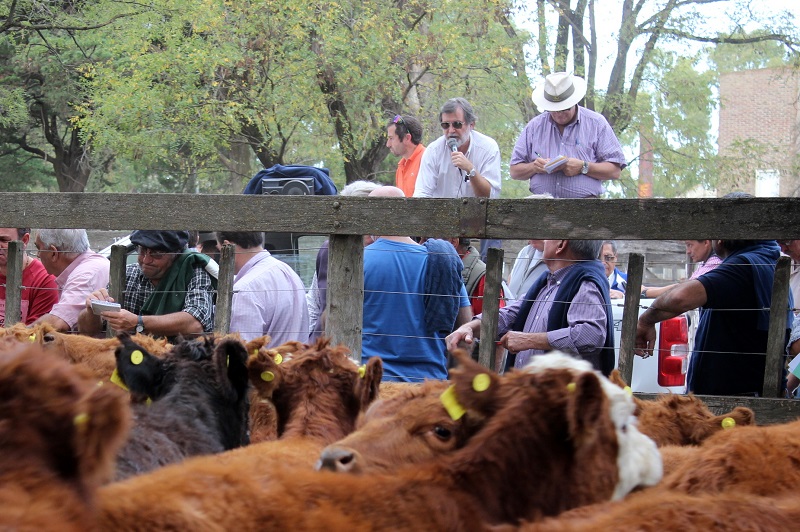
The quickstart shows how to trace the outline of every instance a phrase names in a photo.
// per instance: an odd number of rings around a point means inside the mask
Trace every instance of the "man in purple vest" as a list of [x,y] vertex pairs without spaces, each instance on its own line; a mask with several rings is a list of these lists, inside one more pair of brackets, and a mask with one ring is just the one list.
[[[597,259],[601,244],[601,240],[544,240],[543,258],[549,270],[535,281],[524,297],[499,310],[498,336],[500,344],[517,356],[513,367],[521,368],[534,356],[555,349],[571,354],[588,361],[607,376],[614,366],[613,318],[610,305],[609,286],[602,263]],[[458,328],[446,338],[447,348],[453,350],[462,341],[469,347],[480,334],[480,316]]]

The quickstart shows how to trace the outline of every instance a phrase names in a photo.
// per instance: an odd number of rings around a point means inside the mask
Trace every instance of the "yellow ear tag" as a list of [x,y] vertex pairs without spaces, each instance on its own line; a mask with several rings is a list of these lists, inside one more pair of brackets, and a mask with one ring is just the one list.
[[577,387],[575,382],[570,382],[572,383],[567,384],[566,388],[568,392],[572,393],[575,392],[576,388]]
[[90,418],[88,414],[86,413],[83,413],[76,415],[73,420],[74,426],[78,426],[82,425],[87,424]]
[[230,367],[229,366],[230,357],[228,355],[226,358],[226,367]]
[[458,420],[467,412],[458,401],[455,394],[455,388],[451,384],[440,396],[440,400],[447,412],[453,420]]
[[273,372],[269,371],[263,371],[260,376],[263,381],[270,382],[274,380],[275,376]]
[[146,406],[150,406],[152,403],[152,399],[149,397],[148,396],[145,402]]
[[363,366],[359,366],[358,370],[358,374],[360,378],[364,378],[366,373],[366,366],[362,365]]
[[633,392],[632,393],[632,388],[629,386],[625,386],[623,389],[625,393],[629,396],[632,396]]
[[728,429],[732,428],[736,426],[736,423],[734,419],[730,417],[726,417],[722,420],[721,425],[723,429]]
[[274,357],[274,363],[278,365],[282,363],[283,359],[281,354],[280,353],[276,353]]
[[144,358],[143,353],[139,350],[134,350],[131,354],[130,359],[131,363],[135,365],[137,365],[141,364]]
[[31,334],[28,338],[30,342],[35,342],[36,340],[36,336],[35,334]]
[[252,353],[252,356],[256,356],[257,355],[259,351],[258,349],[254,349]]
[[126,391],[129,391],[128,387],[126,386],[120,377],[117,369],[114,369],[114,370],[110,378],[110,381]]
[[472,384],[473,390],[477,392],[481,392],[485,391],[489,388],[491,383],[491,379],[489,375],[485,373],[477,374],[473,379]]

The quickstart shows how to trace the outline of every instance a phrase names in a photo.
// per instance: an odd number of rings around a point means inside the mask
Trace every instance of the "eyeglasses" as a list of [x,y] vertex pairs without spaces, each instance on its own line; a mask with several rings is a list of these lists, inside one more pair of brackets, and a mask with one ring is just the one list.
[[450,127],[452,123],[453,128],[457,129],[457,130],[462,128],[464,124],[464,122],[460,121],[455,121],[451,122],[440,122],[441,128],[446,130],[450,128]]
[[395,115],[392,121],[395,124],[399,124],[404,125],[404,123],[402,115]]
[[154,260],[159,260],[168,255],[164,252],[155,252],[148,248],[142,246],[138,246],[137,250],[140,257],[145,258],[148,256]]
[[605,255],[604,254],[603,259],[605,262],[612,262],[616,260],[616,256],[614,255]]

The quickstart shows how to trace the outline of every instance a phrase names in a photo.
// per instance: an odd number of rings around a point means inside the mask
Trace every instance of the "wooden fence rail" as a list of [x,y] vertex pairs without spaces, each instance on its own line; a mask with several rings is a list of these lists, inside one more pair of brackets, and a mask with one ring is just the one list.
[[[545,199],[491,200],[483,198],[446,199],[178,194],[12,193],[1,193],[0,227],[173,230],[190,228],[202,231],[235,230],[329,234],[330,242],[326,333],[360,354],[363,307],[363,253],[362,234],[517,239],[607,239],[630,240],[739,239],[800,239],[800,198],[593,200]],[[788,292],[788,265],[777,268],[774,294],[767,376],[772,394],[783,362],[783,345],[774,332],[783,329]],[[634,285],[640,285],[642,264],[632,257],[633,284],[626,295],[620,367],[627,372],[631,368],[639,292]],[[215,331],[226,331],[229,324],[233,252],[222,250],[218,315]],[[6,316],[13,318],[21,278],[22,246],[10,245]],[[774,399],[769,401],[770,422],[796,418],[796,402]],[[124,257],[112,253],[111,293],[124,286]],[[486,276],[499,277],[502,266],[502,254],[491,253]],[[494,364],[491,342],[480,351],[480,361],[488,366]],[[727,399],[717,401],[723,410],[733,402],[748,406],[759,400]],[[495,318],[485,326],[496,327],[496,308],[487,299],[486,313]]]

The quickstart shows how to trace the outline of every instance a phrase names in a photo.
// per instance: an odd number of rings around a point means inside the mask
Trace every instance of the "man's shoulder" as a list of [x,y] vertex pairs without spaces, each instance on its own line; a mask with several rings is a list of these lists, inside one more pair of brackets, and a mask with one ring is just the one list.
[[493,138],[478,131],[474,130],[472,132],[473,138],[478,146],[482,146],[486,148],[490,148],[499,151],[499,147],[497,143]]
[[608,122],[604,115],[593,110],[580,106],[579,107],[579,120],[585,120],[589,122],[600,122],[598,123],[608,124]]

